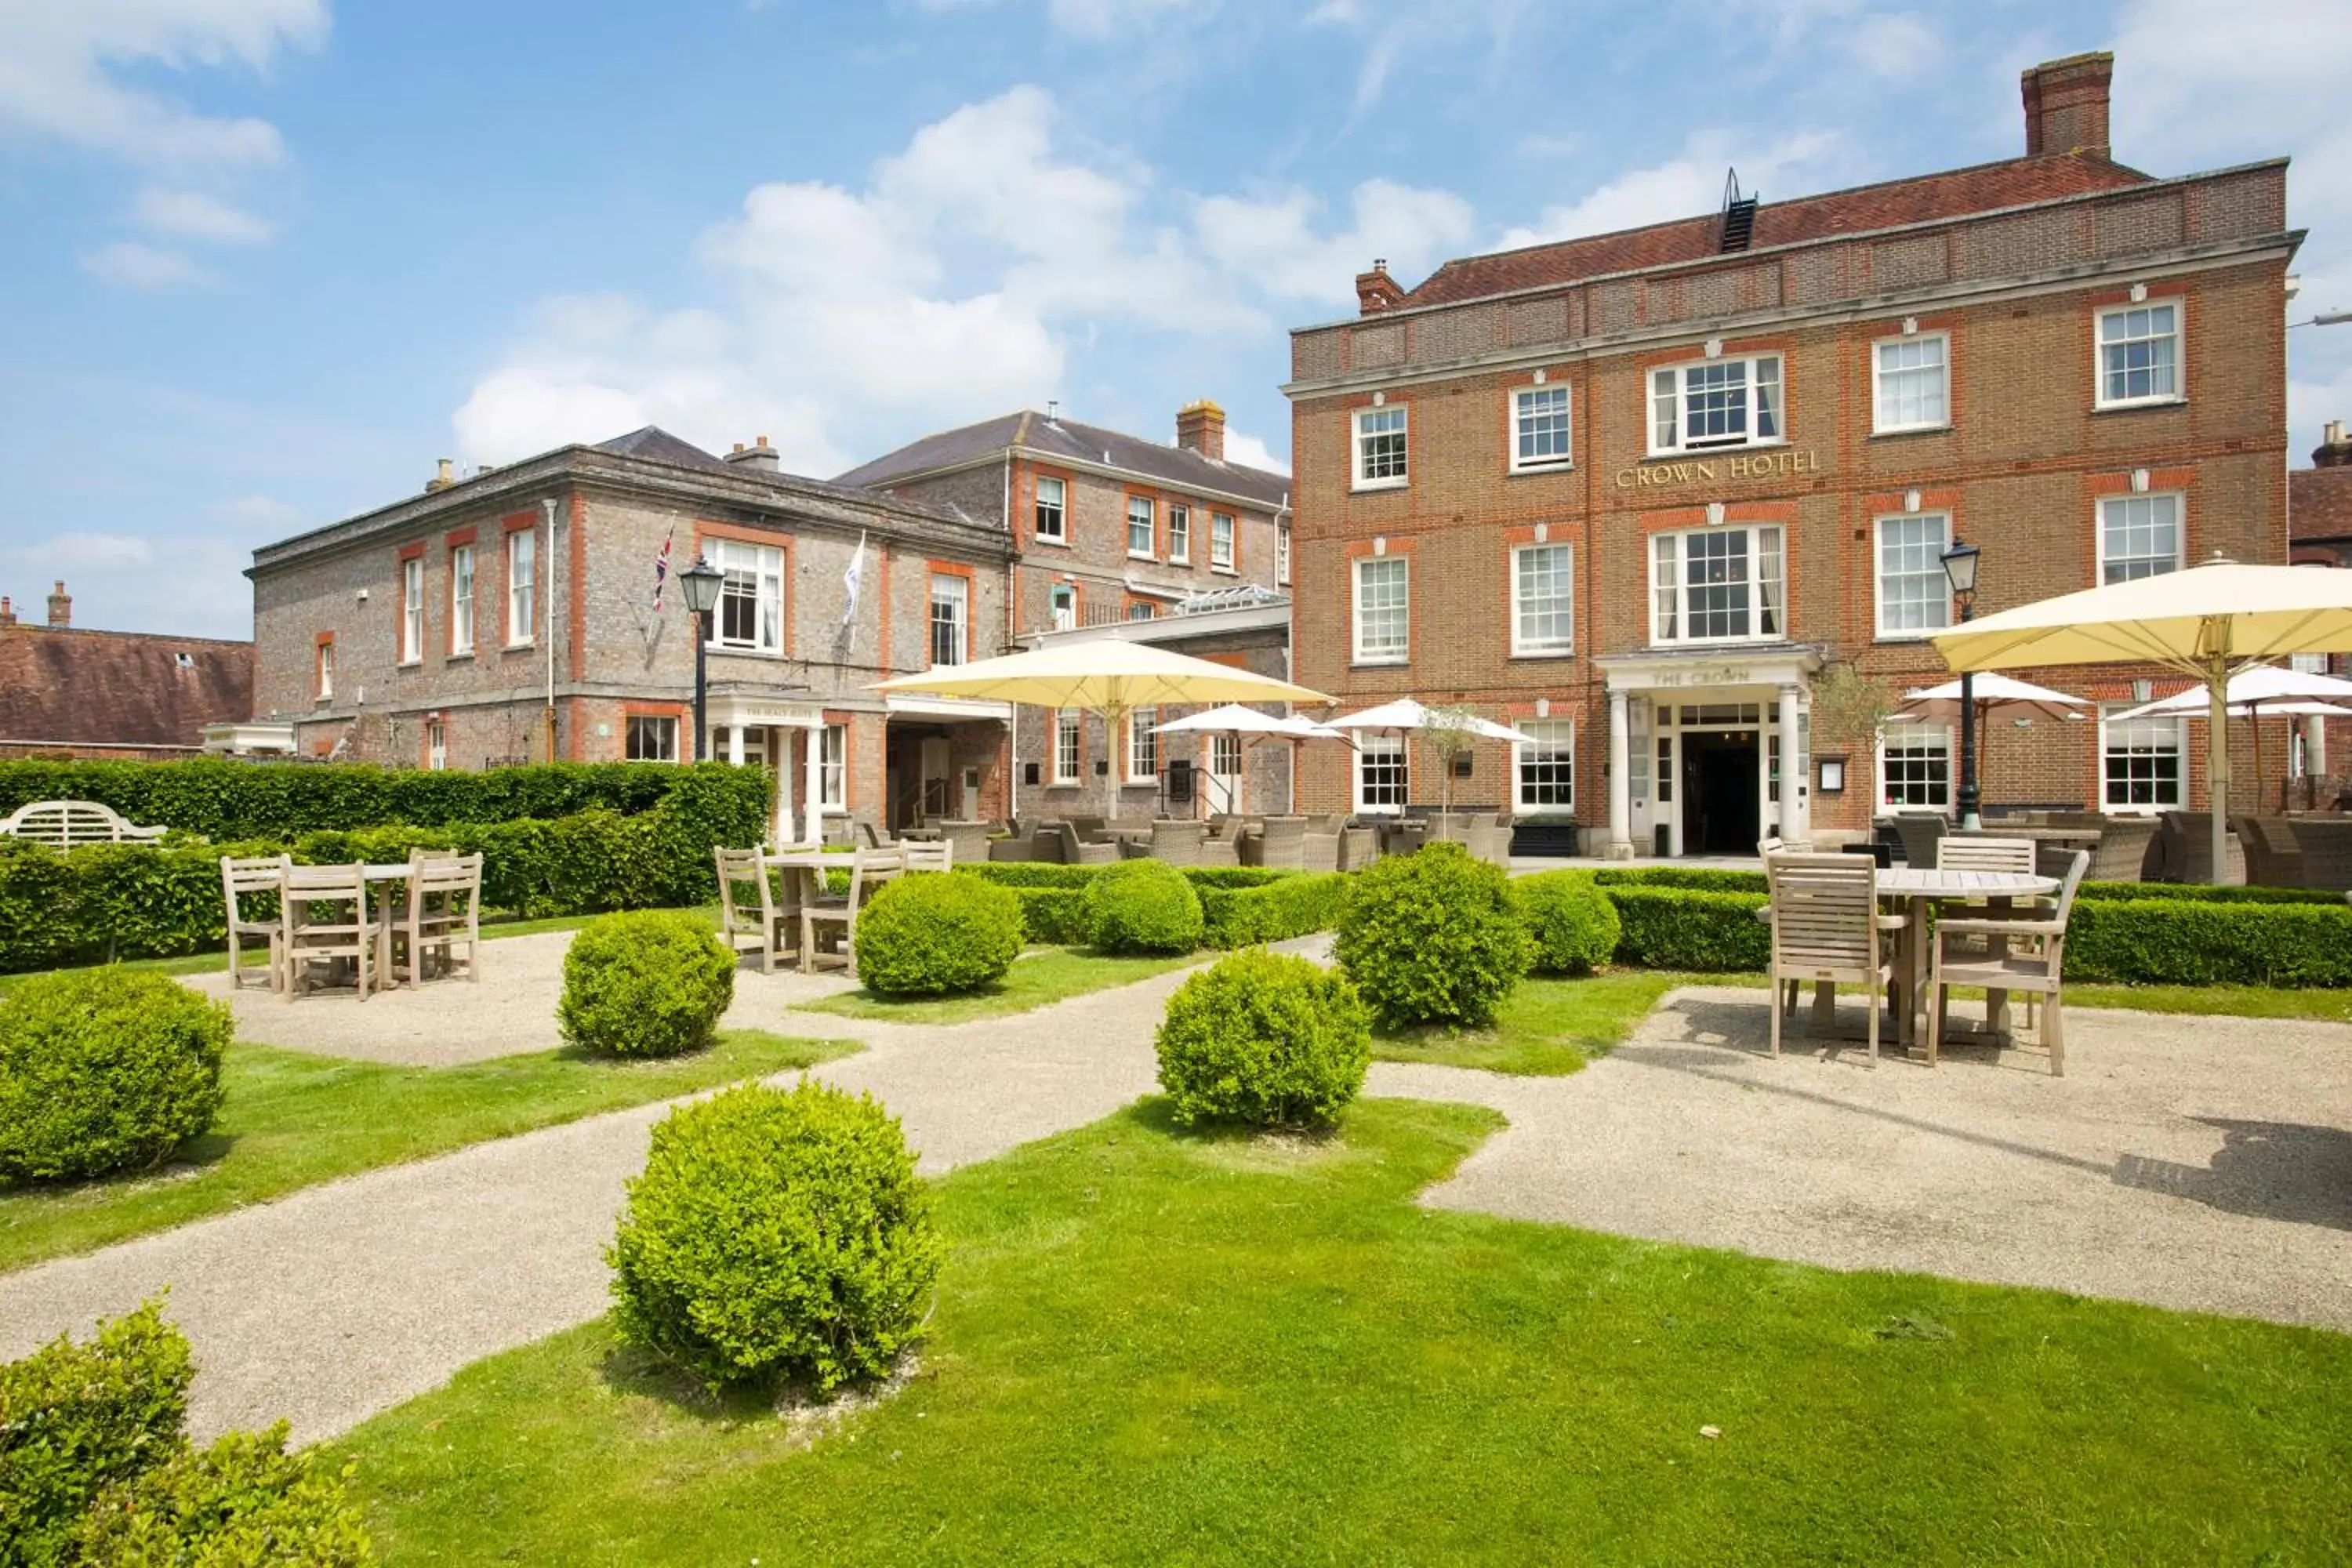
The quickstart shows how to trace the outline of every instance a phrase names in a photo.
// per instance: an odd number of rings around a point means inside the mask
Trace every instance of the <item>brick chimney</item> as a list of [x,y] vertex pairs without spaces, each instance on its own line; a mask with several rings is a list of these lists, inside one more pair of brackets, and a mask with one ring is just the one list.
[[58,580],[47,601],[47,625],[54,629],[69,628],[72,600],[66,591],[63,580]]
[[1176,421],[1177,445],[1181,448],[1196,452],[1213,461],[1223,462],[1224,456],[1225,415],[1221,405],[1212,400],[1201,399],[1185,405],[1178,411]]
[[435,478],[427,481],[425,489],[426,493],[436,493],[453,486],[456,482],[453,459],[443,458],[436,460],[436,470]]
[[2313,466],[2323,468],[2352,467],[2352,440],[2347,440],[2343,421],[2332,419],[2324,426],[2323,442],[2312,454]]
[[1370,270],[1356,276],[1356,286],[1361,315],[1370,315],[1394,308],[1403,301],[1404,292],[1387,273],[1385,258],[1376,258]]
[[780,454],[772,447],[766,435],[759,435],[751,447],[738,442],[725,458],[724,461],[745,470],[773,474],[781,471]]
[[2113,55],[2096,51],[2035,65],[2021,74],[2028,156],[2088,153],[2109,156],[2109,110]]
[[18,624],[17,617],[8,595],[0,595],[0,628],[13,627]]

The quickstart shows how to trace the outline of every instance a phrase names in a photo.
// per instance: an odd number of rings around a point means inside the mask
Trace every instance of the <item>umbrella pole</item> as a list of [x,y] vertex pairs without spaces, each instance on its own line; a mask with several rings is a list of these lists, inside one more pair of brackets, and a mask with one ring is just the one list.
[[2252,759],[2255,773],[2256,796],[2251,809],[2256,815],[2266,810],[2266,793],[2265,773],[2260,733],[2260,704],[2258,700],[2248,704],[2252,740]]
[[2219,886],[2227,880],[2227,815],[2230,794],[2230,765],[2226,725],[2228,669],[2226,649],[2218,646],[2212,654],[2209,680],[2209,733],[2210,788],[2210,828],[2211,883]]

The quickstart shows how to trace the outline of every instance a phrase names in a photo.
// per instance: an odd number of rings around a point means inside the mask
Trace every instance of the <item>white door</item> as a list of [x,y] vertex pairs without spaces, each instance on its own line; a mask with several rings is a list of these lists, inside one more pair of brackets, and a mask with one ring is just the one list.
[[975,765],[967,767],[962,771],[961,802],[960,820],[968,822],[980,820],[981,769]]
[[950,809],[950,787],[953,778],[950,742],[943,737],[926,737],[920,742],[919,761],[921,778],[921,812],[925,817],[946,817]]
[[1210,737],[1207,801],[1211,815],[1239,814],[1242,810],[1242,743],[1238,735],[1213,732]]

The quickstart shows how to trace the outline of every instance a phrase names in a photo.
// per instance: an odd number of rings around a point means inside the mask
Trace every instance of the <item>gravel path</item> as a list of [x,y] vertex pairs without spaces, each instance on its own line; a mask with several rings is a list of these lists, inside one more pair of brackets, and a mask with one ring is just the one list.
[[[1798,1034],[1777,1062],[1762,1050],[1766,992],[1696,987],[1671,993],[1627,1043],[1570,1079],[1517,1079],[1433,1067],[1376,1064],[1372,1093],[1476,1100],[1504,1112],[1511,1124],[1424,1198],[1427,1203],[1840,1268],[1911,1270],[2352,1331],[2352,1027],[2316,1023],[2070,1010],[2067,1076],[2053,1079],[2040,1053],[1958,1045],[1934,1071],[1895,1055],[1870,1071],[1852,1046],[1829,1058]],[[1859,1002],[1847,1001],[1843,1022],[1860,1027]]]
[[[604,1256],[628,1178],[643,1165],[648,1129],[667,1110],[655,1104],[475,1146],[439,1158],[370,1173],[182,1228],[0,1277],[0,1360],[18,1356],[66,1331],[86,1336],[97,1317],[117,1314],[169,1284],[169,1314],[190,1336],[197,1363],[190,1424],[200,1436],[289,1416],[298,1441],[316,1441],[439,1384],[467,1363],[601,1315],[608,1301]],[[870,1042],[865,1053],[815,1068],[814,1077],[877,1094],[902,1121],[925,1173],[937,1173],[1108,1115],[1152,1088],[1151,1029],[1181,972],[1023,1015],[950,1028],[902,1026],[794,1013],[754,1001],[743,1021],[793,1034],[853,1034]]]

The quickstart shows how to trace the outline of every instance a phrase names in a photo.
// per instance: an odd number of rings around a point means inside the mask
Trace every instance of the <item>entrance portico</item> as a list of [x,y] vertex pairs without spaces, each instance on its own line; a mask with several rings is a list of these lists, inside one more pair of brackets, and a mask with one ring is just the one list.
[[[822,841],[822,778],[824,715],[822,710],[806,702],[794,702],[751,692],[718,689],[708,694],[708,721],[712,728],[712,757],[740,766],[749,763],[767,765],[776,779],[772,833],[777,844]],[[803,780],[797,795],[803,809],[796,821],[791,736],[795,731],[803,732]]]
[[1747,853],[1767,834],[1799,842],[1809,837],[1809,706],[1811,679],[1822,664],[1818,649],[1785,643],[1730,648],[1654,650],[1598,658],[1608,692],[1610,736],[1608,856],[1612,858],[1707,853]]

